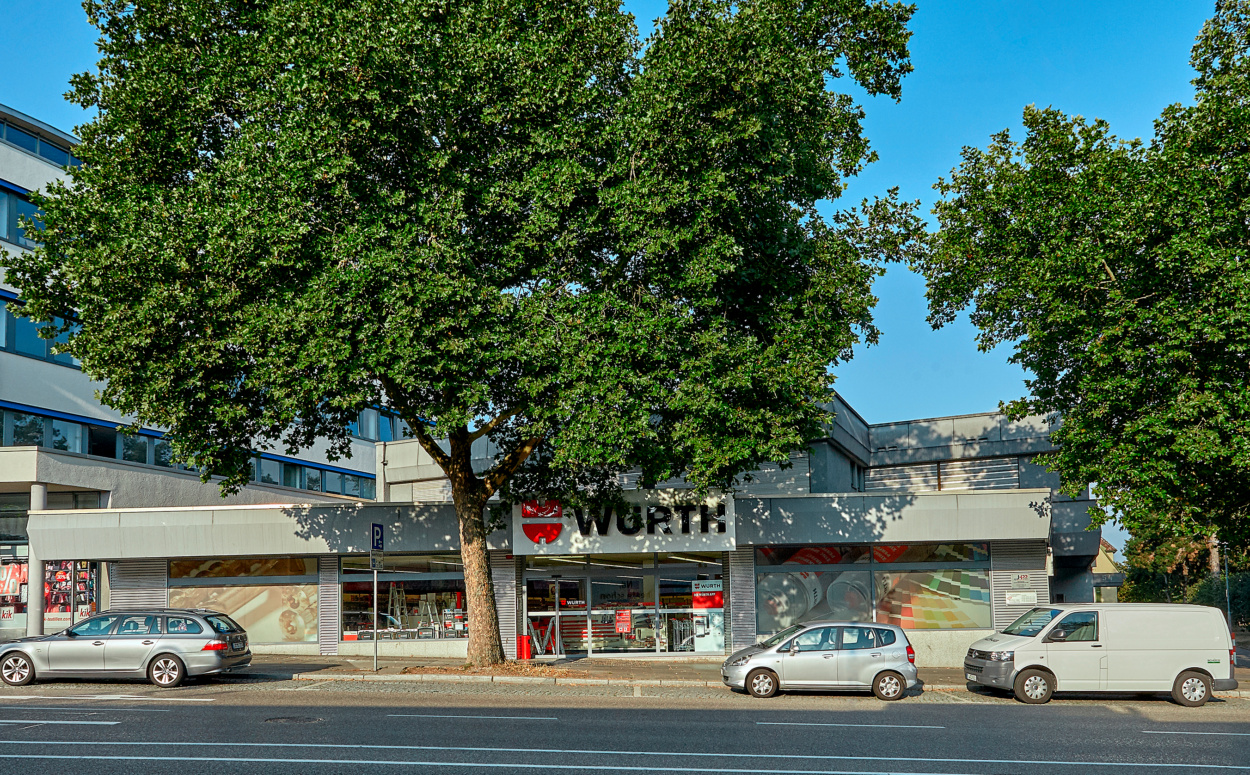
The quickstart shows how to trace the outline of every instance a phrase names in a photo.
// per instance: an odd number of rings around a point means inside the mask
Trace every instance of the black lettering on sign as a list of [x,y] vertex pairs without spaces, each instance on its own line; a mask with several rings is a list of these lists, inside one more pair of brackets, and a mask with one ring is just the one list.
[[672,534],[669,524],[672,519],[672,510],[665,506],[654,506],[647,509],[647,530],[648,534],[655,534],[657,525],[663,534]]
[[676,507],[680,515],[680,530],[682,534],[690,534],[690,515],[694,508],[694,506],[686,505]]
[[583,512],[583,509],[574,507],[574,513],[580,534],[587,537],[591,535],[592,524],[596,529],[599,535],[604,536],[608,534],[611,521],[611,509],[607,507],[603,509],[602,514],[597,514],[592,510],[588,518]]
[[[700,533],[708,533],[710,528],[711,516],[707,505],[700,505]],[[717,512],[716,521],[717,527],[716,532],[722,534],[726,532],[725,513],[725,505],[722,503],[717,505]]]
[[620,533],[624,535],[636,535],[641,531],[643,526],[642,521],[641,508],[638,506],[633,506],[631,514],[625,514],[618,511],[617,516],[617,528]]

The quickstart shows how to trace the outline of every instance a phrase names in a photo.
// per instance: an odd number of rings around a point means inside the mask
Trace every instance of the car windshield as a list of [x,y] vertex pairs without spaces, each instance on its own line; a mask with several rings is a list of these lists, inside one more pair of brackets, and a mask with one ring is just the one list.
[[1020,617],[1003,630],[1004,634],[1028,637],[1035,637],[1056,617],[1062,613],[1062,609],[1051,609],[1035,608]]
[[774,647],[802,630],[804,625],[794,625],[778,633],[759,644],[761,647],[768,648]]
[[229,617],[223,614],[206,615],[205,618],[217,633],[236,633],[244,631],[242,627]]

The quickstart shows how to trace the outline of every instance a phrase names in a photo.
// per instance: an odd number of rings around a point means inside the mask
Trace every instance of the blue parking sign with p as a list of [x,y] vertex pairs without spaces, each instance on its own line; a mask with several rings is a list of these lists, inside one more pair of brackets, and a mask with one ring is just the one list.
[[372,523],[371,528],[371,549],[374,551],[384,551],[383,540],[383,526],[378,523]]

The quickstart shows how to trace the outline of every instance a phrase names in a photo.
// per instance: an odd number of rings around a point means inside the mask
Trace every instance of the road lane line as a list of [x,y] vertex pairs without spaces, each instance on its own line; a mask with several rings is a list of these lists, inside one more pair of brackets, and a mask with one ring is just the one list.
[[0,754],[0,759],[51,760],[92,760],[162,762],[217,762],[291,764],[381,765],[415,767],[436,767],[466,769],[523,769],[597,771],[614,772],[715,773],[729,775],[974,775],[970,773],[927,773],[911,771],[824,770],[738,769],[711,767],[676,768],[669,766],[578,765],[570,764],[539,764],[506,762],[472,763],[436,761],[333,759],[300,759],[245,757],[116,756],[17,754]]
[[[10,695],[0,694],[0,700],[38,700],[42,699],[63,701],[68,700],[121,701],[194,702],[204,703],[215,702],[217,698],[195,698],[169,697],[161,695],[133,695],[129,694],[101,695],[82,695],[78,694],[64,695]],[[0,707],[4,707],[3,703],[0,703]]]
[[[762,754],[705,752],[493,747],[310,743],[210,742],[105,741],[91,741],[90,746],[98,748],[107,746],[150,747],[253,748],[298,748],[340,750],[377,750],[580,755],[682,757],[693,758],[757,759],[927,763],[942,764],[980,764],[1050,766],[1154,768],[1159,769],[1202,769],[1250,771],[1250,765],[1058,760],[1030,759],[993,759],[815,754],[811,755],[770,753]],[[80,741],[18,740],[0,740],[0,745],[83,746]]]
[[498,720],[531,720],[558,721],[557,717],[530,717],[508,716],[466,715],[415,714],[388,714],[388,717],[397,718],[429,718],[452,719],[475,719]]
[[116,725],[122,723],[117,721],[97,721],[75,720],[47,720],[25,719],[0,719],[0,725],[10,724],[73,725]]
[[761,721],[756,724],[758,725],[799,726],[810,727],[844,727],[867,728],[893,728],[920,729],[947,729],[943,726],[925,725],[872,724],[826,723],[804,722],[766,722]]
[[1184,731],[1162,731],[1144,730],[1142,734],[1177,735],[1193,735],[1232,736],[1250,736],[1250,733],[1220,732]]
[[65,711],[95,714],[103,712],[172,712],[168,709],[148,709],[89,706],[71,707],[25,706],[13,706],[0,703],[0,709],[7,710]]

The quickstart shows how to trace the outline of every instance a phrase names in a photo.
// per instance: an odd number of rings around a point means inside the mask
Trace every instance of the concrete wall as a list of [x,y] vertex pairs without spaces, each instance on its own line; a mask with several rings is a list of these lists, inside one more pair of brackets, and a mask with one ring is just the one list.
[[1049,517],[1040,506],[1048,492],[1039,490],[870,494],[852,493],[764,499],[736,498],[737,541],[740,546],[776,544],[1018,540],[1045,539],[1049,533]]
[[919,668],[934,667],[951,668],[963,666],[963,659],[972,643],[995,632],[991,629],[979,630],[967,629],[963,630],[907,630],[907,637],[916,651],[916,664]]

